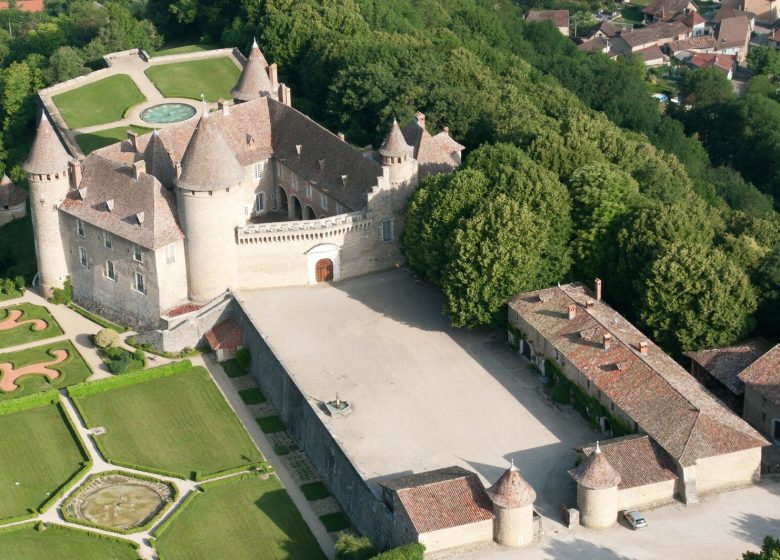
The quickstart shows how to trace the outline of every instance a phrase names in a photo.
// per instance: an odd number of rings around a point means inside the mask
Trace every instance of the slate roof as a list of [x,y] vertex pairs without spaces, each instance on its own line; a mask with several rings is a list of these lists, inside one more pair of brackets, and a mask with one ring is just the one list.
[[273,95],[273,88],[267,71],[268,65],[258,46],[256,41],[255,41],[237,82],[231,93],[234,99],[242,101],[249,101],[265,95]]
[[526,21],[532,22],[551,21],[556,28],[567,27],[569,26],[569,10],[530,10],[526,17]]
[[233,349],[239,348],[242,344],[242,338],[240,329],[237,323],[231,318],[217,324],[204,335],[213,351],[224,348]]
[[[595,298],[592,292],[578,283],[520,294],[508,300],[511,312],[517,313],[544,337],[608,398],[671,456],[685,466],[692,465],[699,459],[767,445],[766,440],[743,420],[735,415],[714,397],[686,371],[623,317],[602,301],[586,310],[586,302]],[[609,350],[604,350],[601,341],[605,333],[613,335]],[[568,320],[568,307],[571,303],[576,306],[576,317]],[[647,354],[639,354],[639,344],[647,342]]]
[[582,463],[575,469],[568,471],[577,484],[586,488],[594,490],[610,488],[620,485],[621,477],[618,473],[612,466],[597,443],[596,449],[592,453],[588,454]]
[[635,47],[669,39],[689,33],[689,29],[684,23],[677,21],[672,22],[658,22],[639,29],[627,30],[621,32],[619,36],[631,47]]
[[383,482],[382,486],[396,492],[417,533],[422,534],[434,531],[494,519],[491,502],[477,475],[463,468],[454,466],[417,474]]
[[780,405],[780,343],[771,349],[755,361],[739,374],[739,379],[775,403]]
[[402,133],[408,144],[414,148],[413,154],[419,165],[419,173],[420,177],[433,173],[446,173],[455,169],[459,165],[454,157],[454,152],[459,152],[465,148],[453,140],[445,130],[434,137],[427,130],[425,126],[425,116],[421,113],[417,113],[413,119],[402,128]]
[[717,39],[717,46],[718,50],[728,48],[745,47],[750,33],[748,17],[740,16],[722,20],[718,28]]
[[[739,376],[741,372],[767,352],[771,346],[764,338],[756,338],[729,347],[709,349],[693,352],[685,352],[684,354],[718,380],[734,393],[740,396],[744,391],[744,385]],[[728,57],[732,62],[732,58]]]
[[175,202],[172,195],[152,175],[141,173],[138,180],[132,178],[132,168],[109,160],[93,152],[82,164],[82,179],[79,190],[71,190],[60,206],[61,210],[90,224],[113,233],[139,245],[153,250],[183,238],[176,217]]
[[71,157],[65,149],[44,111],[41,115],[36,134],[29,155],[23,166],[24,170],[32,174],[51,174],[63,172],[68,169]]
[[[623,490],[678,478],[673,460],[664,452],[662,448],[646,435],[631,435],[599,443],[603,454],[620,478],[618,489]],[[594,444],[581,449],[586,457],[592,455],[596,449]]]
[[5,207],[12,207],[17,206],[25,202],[28,197],[28,192],[14,184],[7,175],[3,175],[0,181],[0,211]]
[[389,157],[393,157],[412,156],[414,150],[411,146],[407,144],[398,124],[396,120],[394,119],[389,133],[383,144],[378,151],[382,156]]
[[486,491],[492,502],[497,505],[503,508],[517,508],[526,506],[532,504],[536,498],[536,493],[530,485],[523,477],[512,461],[511,466],[506,470],[493,486]]

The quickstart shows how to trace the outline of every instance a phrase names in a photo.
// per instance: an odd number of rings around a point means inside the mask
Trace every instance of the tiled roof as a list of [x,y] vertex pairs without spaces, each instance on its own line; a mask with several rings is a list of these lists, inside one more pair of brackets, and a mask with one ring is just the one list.
[[610,488],[617,486],[621,483],[621,477],[611,464],[597,443],[596,449],[592,453],[588,454],[583,462],[576,468],[568,472],[579,486],[594,490]]
[[526,506],[532,504],[536,498],[536,494],[533,489],[523,477],[512,461],[511,466],[506,470],[493,486],[488,489],[487,493],[493,503],[503,508],[517,508]]
[[773,33],[769,36],[769,40],[772,41],[776,42],[780,42],[780,28],[778,28],[773,31]]
[[690,0],[654,0],[642,10],[643,12],[665,20],[684,13],[686,8],[690,5]]
[[635,50],[633,54],[640,56],[646,63],[653,61],[662,60],[664,59],[664,55],[660,48],[656,45],[652,45],[650,46],[636,51]]
[[670,47],[673,53],[676,53],[683,50],[703,50],[714,49],[716,46],[716,38],[712,35],[703,35],[686,38],[682,40],[670,42]]
[[24,170],[32,174],[51,174],[63,172],[68,169],[71,158],[65,149],[44,111],[41,116],[35,138],[28,157],[23,166]]
[[450,467],[384,482],[381,485],[395,491],[418,534],[422,534],[434,531],[493,519],[492,505],[477,475],[460,467]]
[[232,98],[242,101],[248,101],[259,98],[264,95],[273,95],[273,88],[267,72],[268,65],[259,48],[255,40],[251,49],[238,81],[231,92]]
[[706,20],[699,13],[695,11],[691,11],[691,12],[680,14],[672,18],[676,21],[679,21],[683,23],[687,26],[691,28],[706,23]]
[[[17,0],[16,5],[16,9],[25,12],[44,12],[44,0]],[[10,2],[0,2],[0,10],[6,9],[10,9]]]
[[164,185],[170,185],[174,184],[176,177],[176,170],[170,153],[164,144],[157,131],[155,129],[150,136],[143,154],[147,172],[153,175]]
[[[738,395],[743,393],[744,385],[738,377],[741,372],[770,349],[770,345],[764,338],[756,338],[733,346],[703,350],[695,352],[685,352],[684,354],[699,365],[733,392]],[[732,62],[732,58],[728,57]]]
[[[674,463],[670,457],[650,438],[646,435],[632,435],[599,443],[603,454],[620,477],[619,490],[628,489],[678,478]],[[592,455],[595,450],[595,446],[587,446],[582,449],[586,456]]]
[[689,29],[684,23],[677,21],[672,22],[659,22],[651,24],[643,28],[623,31],[619,35],[629,46],[634,47],[665,40],[689,33]]
[[204,335],[213,351],[224,348],[233,349],[242,346],[242,338],[240,329],[237,323],[231,318],[217,324],[209,331]]
[[726,19],[721,22],[718,28],[717,39],[717,48],[719,49],[740,47],[743,48],[746,46],[750,33],[748,17],[740,16]]
[[551,21],[556,28],[567,27],[569,26],[569,10],[530,10],[526,17],[526,21],[532,22]]
[[740,373],[739,377],[745,384],[750,386],[775,403],[780,405],[780,344],[778,344],[755,361]]
[[4,206],[11,207],[16,206],[25,202],[28,197],[28,192],[14,184],[7,175],[3,175],[0,181],[0,211]]
[[190,313],[198,310],[203,306],[198,304],[190,303],[186,303],[170,309],[161,314],[170,317],[174,317]]
[[[521,316],[593,383],[597,388],[675,459],[685,466],[693,464],[698,459],[767,445],[765,439],[744,421],[732,413],[678,364],[624,318],[605,303],[599,301],[586,310],[586,302],[594,298],[593,294],[579,283],[520,294],[510,299],[509,308]],[[607,350],[603,349],[602,338],[607,333],[611,334],[612,340]],[[576,317],[568,320],[568,308],[570,304],[576,305]],[[640,343],[647,343],[647,353],[639,354]],[[590,333],[585,338],[580,333]]]
[[737,17],[746,16],[749,20],[755,18],[755,14],[738,9],[732,8],[723,7],[719,9],[712,19],[712,23],[719,23],[726,19]]
[[60,206],[61,210],[99,228],[106,230],[146,248],[155,249],[184,238],[176,219],[175,202],[172,195],[151,175],[142,172],[137,180],[133,179],[132,168],[111,161],[93,153],[82,164],[82,179],[78,190],[71,190]]
[[464,149],[460,144],[450,142],[442,138],[440,133],[434,138],[425,127],[425,116],[421,113],[417,113],[415,117],[403,127],[402,132],[407,143],[414,148],[414,157],[419,163],[419,173],[421,177],[433,173],[445,173],[454,170],[458,165],[451,153]]
[[612,37],[617,35],[620,31],[620,27],[616,26],[612,21],[608,20],[603,20],[596,29],[595,29],[588,35],[591,37],[595,36],[596,33],[600,32],[607,37]]
[[414,150],[411,146],[407,144],[398,124],[396,120],[394,119],[389,133],[382,146],[380,147],[379,152],[382,156],[389,157],[394,157],[411,156]]
[[577,46],[578,49],[584,52],[604,52],[607,47],[609,43],[608,39],[601,37],[594,37],[594,38],[587,40]]

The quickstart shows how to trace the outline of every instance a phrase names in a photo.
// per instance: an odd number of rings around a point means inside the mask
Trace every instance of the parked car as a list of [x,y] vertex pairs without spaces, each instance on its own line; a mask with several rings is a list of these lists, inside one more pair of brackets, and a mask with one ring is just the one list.
[[624,511],[623,514],[624,518],[626,519],[633,529],[637,529],[646,527],[647,523],[642,514],[638,511]]

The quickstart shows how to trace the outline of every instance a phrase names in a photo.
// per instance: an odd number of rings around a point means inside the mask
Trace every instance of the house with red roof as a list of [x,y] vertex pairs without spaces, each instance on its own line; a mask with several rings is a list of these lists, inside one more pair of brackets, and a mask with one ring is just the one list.
[[780,444],[780,344],[775,346],[742,371],[739,375],[739,379],[744,385],[744,407],[743,414],[744,418],[777,444]]

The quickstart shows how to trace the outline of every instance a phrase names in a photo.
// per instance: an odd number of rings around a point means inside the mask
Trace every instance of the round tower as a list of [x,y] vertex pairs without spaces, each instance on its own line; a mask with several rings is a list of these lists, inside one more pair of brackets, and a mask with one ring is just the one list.
[[598,529],[611,527],[617,523],[618,507],[618,486],[622,478],[609,463],[597,442],[595,451],[588,456],[579,467],[569,472],[577,484],[577,501],[580,512],[580,523],[585,527]]
[[241,202],[241,184],[245,176],[245,172],[219,131],[215,121],[204,107],[204,112],[189,142],[181,162],[181,173],[176,181],[178,209],[181,227],[185,235],[189,294],[191,300],[203,303],[234,287],[237,280],[237,253],[234,229],[239,225]]
[[521,547],[526,546],[532,542],[534,537],[533,522],[533,503],[536,497],[535,492],[523,477],[512,460],[511,465],[487,492],[493,504],[494,522],[494,541],[500,545],[512,547]]
[[68,274],[67,264],[63,240],[65,236],[60,227],[59,205],[66,197],[70,187],[69,168],[71,158],[63,146],[44,111],[39,122],[37,132],[29,156],[22,166],[27,173],[30,189],[30,204],[39,279],[42,293],[46,297],[50,297],[53,289],[62,287]]
[[249,101],[265,96],[269,96],[276,99],[277,95],[275,88],[269,73],[269,66],[258,46],[256,39],[253,44],[248,57],[238,80],[231,93],[234,99],[237,103]]
[[379,150],[382,160],[382,164],[389,169],[389,178],[391,185],[395,186],[399,185],[408,184],[414,181],[417,173],[417,163],[413,156],[414,149],[408,145],[395,118],[390,132]]

